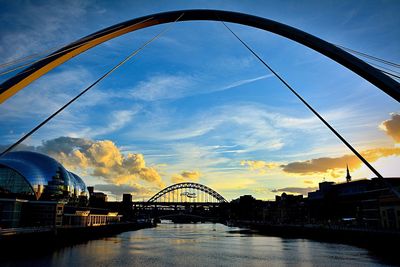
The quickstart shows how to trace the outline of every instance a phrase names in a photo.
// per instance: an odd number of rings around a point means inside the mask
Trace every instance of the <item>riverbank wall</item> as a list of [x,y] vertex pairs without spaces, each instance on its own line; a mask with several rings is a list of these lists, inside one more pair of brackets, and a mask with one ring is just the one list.
[[151,222],[121,222],[119,223],[87,227],[56,227],[58,228],[48,227],[29,228],[3,229],[0,233],[0,249],[2,252],[0,258],[16,256],[27,253],[29,254],[48,251],[67,246],[87,242],[93,239],[103,238],[115,235],[123,232],[155,227],[155,225]]

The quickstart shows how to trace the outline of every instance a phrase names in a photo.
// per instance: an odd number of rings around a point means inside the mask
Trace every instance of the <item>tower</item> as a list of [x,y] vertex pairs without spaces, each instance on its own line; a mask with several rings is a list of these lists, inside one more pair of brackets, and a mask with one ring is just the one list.
[[348,165],[346,165],[347,171],[346,180],[347,182],[351,182],[351,176],[349,170]]

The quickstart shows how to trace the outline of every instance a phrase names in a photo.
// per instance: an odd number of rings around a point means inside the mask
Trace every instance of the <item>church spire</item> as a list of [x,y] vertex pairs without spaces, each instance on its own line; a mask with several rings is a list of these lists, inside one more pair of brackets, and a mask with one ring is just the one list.
[[346,164],[347,171],[346,180],[348,182],[352,181],[351,180],[351,176],[349,171],[348,164]]

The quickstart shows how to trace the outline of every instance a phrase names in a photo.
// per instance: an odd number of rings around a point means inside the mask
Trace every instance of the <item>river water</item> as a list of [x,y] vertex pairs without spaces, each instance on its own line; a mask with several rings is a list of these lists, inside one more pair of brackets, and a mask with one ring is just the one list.
[[258,235],[242,231],[238,228],[234,228],[219,224],[181,224],[163,223],[154,228],[122,233],[116,236],[90,241],[28,258],[4,262],[0,262],[0,266],[72,266],[94,266],[98,267],[119,266],[125,267],[132,266],[187,266],[191,267],[200,266],[338,266],[387,266],[380,259],[373,256],[365,249],[347,245],[313,241],[305,239],[290,239]]

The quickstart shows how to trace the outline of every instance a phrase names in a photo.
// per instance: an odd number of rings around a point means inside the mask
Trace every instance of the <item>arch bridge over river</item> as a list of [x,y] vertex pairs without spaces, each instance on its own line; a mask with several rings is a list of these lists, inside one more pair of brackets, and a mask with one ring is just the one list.
[[224,203],[228,203],[226,199],[220,194],[209,187],[198,183],[188,182],[174,184],[163,189],[150,198],[148,201],[137,202],[133,202],[133,209],[137,212],[152,217],[176,220],[195,221],[201,221],[208,218],[214,220],[219,216],[219,209]]
[[180,183],[174,184],[163,189],[151,197],[148,201],[136,202],[133,203],[134,207],[143,207],[158,208],[160,209],[168,207],[183,206],[194,206],[198,207],[203,206],[211,206],[215,207],[220,205],[222,203],[227,203],[227,200],[220,194],[211,188],[201,184],[192,182],[184,182]]

